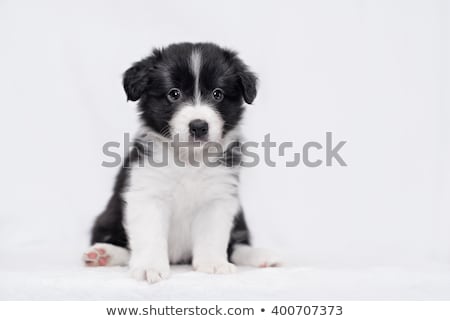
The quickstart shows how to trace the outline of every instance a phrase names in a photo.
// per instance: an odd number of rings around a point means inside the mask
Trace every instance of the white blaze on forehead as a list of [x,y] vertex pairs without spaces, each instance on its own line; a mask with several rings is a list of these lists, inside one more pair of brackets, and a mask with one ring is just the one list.
[[201,102],[200,95],[199,80],[202,63],[201,51],[195,49],[191,55],[189,65],[194,78],[194,102],[181,105],[173,116],[169,123],[171,129],[172,135],[178,134],[181,141],[188,141],[190,136],[189,127],[190,122],[194,120],[199,119],[207,122],[209,127],[208,134],[208,141],[220,141],[222,137],[224,122],[221,116],[216,109],[212,106]]
[[194,76],[194,95],[195,103],[197,106],[200,102],[200,97],[199,80],[201,65],[201,55],[200,51],[196,50],[194,50],[191,55],[190,66],[192,72]]

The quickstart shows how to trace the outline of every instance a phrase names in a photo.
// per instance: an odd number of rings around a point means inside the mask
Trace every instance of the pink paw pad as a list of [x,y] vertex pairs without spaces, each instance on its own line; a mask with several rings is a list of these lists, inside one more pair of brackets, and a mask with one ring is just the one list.
[[83,258],[86,266],[103,266],[107,265],[109,258],[110,258],[105,249],[99,248],[91,248],[90,250],[83,255]]
[[97,253],[93,252],[88,252],[87,255],[88,258],[91,259],[96,259],[97,257]]

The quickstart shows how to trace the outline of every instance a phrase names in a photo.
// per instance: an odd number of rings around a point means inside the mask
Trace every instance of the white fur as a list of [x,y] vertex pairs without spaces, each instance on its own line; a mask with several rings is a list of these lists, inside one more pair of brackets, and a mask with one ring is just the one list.
[[266,249],[258,248],[254,248],[250,246],[246,245],[235,245],[231,258],[232,262],[238,265],[250,266],[257,267],[275,267],[282,266],[281,259],[274,253]]
[[195,79],[195,85],[194,92],[195,100],[195,104],[198,105],[200,101],[200,100],[199,79],[202,60],[201,59],[201,54],[199,51],[195,50],[192,53],[190,63],[190,67],[192,72],[193,72]]
[[[141,166],[137,163],[130,169],[129,186],[123,196],[126,204],[125,211],[125,225],[127,230],[131,252],[130,267],[132,276],[137,279],[145,279],[150,282],[156,282],[169,276],[169,262],[176,262],[192,257],[194,268],[199,271],[219,273],[233,272],[234,268],[227,260],[226,250],[234,216],[238,213],[239,203],[237,196],[237,183],[236,168],[222,166],[216,167],[207,167],[203,162],[197,167],[186,162],[184,167],[177,166],[173,159],[173,154],[169,154],[169,166],[156,168],[147,163]],[[153,141],[153,155],[157,158],[162,149],[157,137],[150,133],[146,136]]]
[[204,104],[197,104],[195,105],[185,105],[176,112],[169,123],[171,129],[171,133],[174,135],[178,134],[181,141],[187,142],[190,138],[189,127],[189,123],[197,118],[205,121],[209,124],[208,136],[208,140],[216,142],[221,139],[224,122],[214,107]]
[[[127,231],[131,252],[123,248],[105,243],[95,243],[83,256],[84,261],[90,266],[100,265],[98,261],[101,257],[107,258],[106,266],[129,264],[132,277],[154,283],[169,277],[171,262],[181,262],[192,258],[192,264],[195,270],[208,273],[233,273],[237,268],[227,260],[227,248],[233,221],[239,209],[237,167],[207,167],[203,161],[194,166],[189,163],[187,153],[179,155],[185,166],[181,167],[174,162],[174,149],[169,147],[168,166],[156,167],[147,162],[136,162],[130,170],[129,182],[123,196],[126,205],[124,211],[124,223]],[[269,251],[244,245],[235,245],[231,258],[232,262],[238,265],[261,267],[281,266],[279,258]],[[157,163],[162,161],[163,143],[170,141],[145,127],[141,127],[138,132],[141,142],[147,140],[152,142],[152,156]],[[222,139],[218,140],[224,150],[232,142],[239,138],[239,129],[235,128]],[[202,148],[194,150],[195,159],[201,160]],[[92,252],[98,253],[98,257],[92,259],[87,256]],[[101,255],[100,248],[106,252]]]

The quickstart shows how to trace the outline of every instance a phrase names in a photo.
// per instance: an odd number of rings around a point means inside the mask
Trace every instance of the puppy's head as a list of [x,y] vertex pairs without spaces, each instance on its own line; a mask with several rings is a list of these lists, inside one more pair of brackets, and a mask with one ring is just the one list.
[[236,127],[240,120],[243,112],[243,101],[251,105],[256,95],[256,77],[238,57],[236,53],[213,44],[207,43],[183,43],[171,45],[162,49],[155,49],[150,56],[134,64],[124,74],[123,83],[125,91],[129,100],[135,101],[139,100],[140,116],[145,124],[159,134],[169,138],[179,135],[180,141],[198,140],[203,141],[220,141],[226,133]]

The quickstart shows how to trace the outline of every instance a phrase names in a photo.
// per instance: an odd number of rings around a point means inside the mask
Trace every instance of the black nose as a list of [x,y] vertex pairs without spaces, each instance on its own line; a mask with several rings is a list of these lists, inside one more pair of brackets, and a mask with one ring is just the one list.
[[207,122],[203,120],[199,119],[195,119],[189,123],[189,130],[191,135],[195,138],[201,138],[207,135],[208,133],[208,127],[209,127]]

